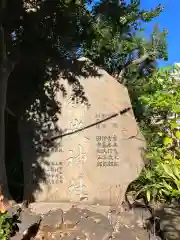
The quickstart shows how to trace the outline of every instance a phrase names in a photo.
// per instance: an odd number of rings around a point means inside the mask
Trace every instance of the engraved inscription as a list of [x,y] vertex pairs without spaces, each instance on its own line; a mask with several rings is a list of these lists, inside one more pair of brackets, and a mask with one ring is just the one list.
[[[109,126],[109,119],[106,118],[108,118],[112,116],[112,114],[96,114],[95,117],[97,124],[96,127],[98,129],[104,129],[108,126],[107,125]],[[116,121],[114,119],[112,123],[111,122],[111,127],[114,128],[118,128],[118,125]],[[105,120],[105,121],[100,123],[97,122],[99,122],[103,120]],[[106,119],[108,120],[106,121],[105,119]]]
[[41,183],[53,185],[54,184],[62,184],[63,182],[63,177],[62,173],[63,167],[63,163],[61,162],[49,162],[49,165],[46,165],[44,168],[45,175],[45,179],[41,180],[38,180],[38,179],[36,176],[33,180],[33,184]]
[[47,165],[45,168],[45,169],[47,180],[49,184],[58,184],[63,183],[62,173],[62,169],[63,163],[61,162],[50,162],[48,167]]
[[115,135],[111,136],[96,136],[97,152],[97,167],[118,167],[119,165],[119,155],[117,147],[118,147],[117,136]]
[[64,133],[70,133],[75,131],[80,130],[83,128],[83,122],[80,120],[76,118],[74,119],[71,121],[70,120],[69,127],[63,130]]
[[68,187],[68,191],[69,195],[76,194],[74,195],[79,196],[80,200],[81,199],[88,196],[87,190],[86,192],[87,187],[84,183],[84,174],[82,173],[76,178],[74,178],[69,181]]
[[75,151],[70,150],[72,156],[70,158],[67,159],[68,163],[69,164],[67,165],[72,167],[73,163],[78,166],[79,170],[79,174],[77,178],[74,178],[69,181],[68,188],[68,194],[70,195],[74,194],[79,196],[81,200],[83,197],[87,198],[87,190],[86,192],[87,187],[84,182],[84,178],[83,167],[84,162],[87,160],[87,155],[84,150],[83,145],[82,147],[79,143],[78,147],[78,151],[76,156],[73,156],[74,155],[73,152]]
[[63,152],[64,151],[62,146],[59,144],[57,145],[59,146],[53,146],[48,148],[46,152],[52,153],[59,152]]
[[82,128],[83,126],[83,122],[82,121],[77,119],[76,117],[75,119],[73,119],[70,123],[70,129],[68,130],[72,130],[75,131]]
[[78,148],[78,150],[76,154],[74,150],[69,150],[69,153],[70,157],[65,160],[65,161],[67,165],[67,167],[72,167],[74,162],[75,166],[76,165],[80,166],[81,168],[83,164],[87,159],[87,155],[84,150],[82,146],[79,143]]

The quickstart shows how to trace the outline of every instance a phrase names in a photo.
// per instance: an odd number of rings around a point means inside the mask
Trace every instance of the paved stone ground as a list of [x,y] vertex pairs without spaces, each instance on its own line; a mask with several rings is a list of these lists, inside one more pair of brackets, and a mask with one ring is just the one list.
[[[117,213],[109,212],[109,207],[103,206],[85,206],[81,205],[77,206],[73,206],[69,204],[41,203],[30,204],[30,208],[23,209],[20,215],[19,232],[10,240],[19,240],[23,239],[38,240],[108,240],[112,239],[117,240],[154,240],[159,238],[150,237],[148,232],[143,227],[145,220],[151,217],[151,213],[145,208],[138,208],[133,210],[133,211]],[[12,216],[19,206],[15,206],[9,210],[9,214]]]
[[170,240],[180,240],[180,205],[176,203],[177,204],[165,205],[160,205],[155,211],[155,215],[160,218],[160,228],[162,229],[164,236],[165,239]]

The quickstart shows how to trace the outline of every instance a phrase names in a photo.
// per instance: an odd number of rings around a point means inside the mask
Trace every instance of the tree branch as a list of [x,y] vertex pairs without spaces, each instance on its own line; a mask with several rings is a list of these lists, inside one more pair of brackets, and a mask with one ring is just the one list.
[[118,76],[118,81],[123,84],[125,84],[126,80],[127,79],[123,79],[123,76],[127,68],[129,68],[131,66],[136,65],[140,65],[142,63],[152,55],[156,54],[158,52],[154,52],[150,54],[147,53],[142,56],[141,57],[130,62],[127,62],[124,66],[120,72]]

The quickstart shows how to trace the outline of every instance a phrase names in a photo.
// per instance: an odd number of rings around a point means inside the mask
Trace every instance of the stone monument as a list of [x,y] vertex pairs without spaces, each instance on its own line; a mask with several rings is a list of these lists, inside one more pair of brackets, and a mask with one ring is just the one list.
[[[55,124],[59,132],[59,136],[52,136],[46,139],[50,144],[45,151],[38,154],[37,153],[33,139],[36,128],[36,123],[32,124],[28,123],[20,124],[20,130],[22,154],[24,165],[24,199],[39,202],[67,202],[88,204],[117,205],[121,204],[128,186],[131,182],[137,178],[143,166],[143,162],[142,153],[145,143],[134,117],[127,89],[105,71],[93,65],[92,61],[82,58],[77,61],[76,66],[72,65],[68,70],[68,75],[76,78],[79,84],[75,81],[69,85],[69,79],[63,76],[63,72],[59,77],[58,84],[67,90],[65,95],[62,89],[58,90],[55,97],[57,101],[61,103],[61,113],[57,113],[58,118]],[[77,67],[80,73],[78,75],[73,69]],[[77,98],[73,97],[74,89],[76,89]],[[82,95],[78,94],[81,89],[84,93],[82,102]]]

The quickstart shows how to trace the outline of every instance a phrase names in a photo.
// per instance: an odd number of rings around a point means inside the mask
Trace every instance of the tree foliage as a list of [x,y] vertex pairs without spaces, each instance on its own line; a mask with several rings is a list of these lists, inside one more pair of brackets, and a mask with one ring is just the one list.
[[146,158],[150,159],[150,164],[145,168],[140,177],[135,183],[135,188],[138,193],[136,194],[146,196],[147,200],[170,200],[180,197],[180,151],[179,147],[180,141],[180,106],[179,102],[180,96],[180,86],[175,78],[173,78],[172,73],[175,69],[171,68],[164,68],[160,69],[149,79],[147,83],[143,85],[144,88],[139,97],[139,99],[144,107],[144,134],[149,144]]
[[121,1],[121,5],[117,0],[106,1],[104,0],[94,6],[92,10],[93,21],[92,24],[93,33],[90,35],[94,37],[89,39],[85,43],[83,48],[85,56],[86,56],[93,60],[96,64],[101,66],[105,69],[121,83],[127,86],[130,95],[133,108],[137,121],[140,122],[143,115],[143,109],[141,104],[138,99],[138,97],[141,92],[142,82],[146,81],[146,78],[150,77],[157,68],[157,60],[167,60],[167,42],[166,38],[167,34],[167,30],[160,31],[158,25],[154,25],[154,30],[148,38],[143,35],[144,29],[142,28],[143,24],[149,22],[163,11],[163,6],[159,5],[155,8],[148,11],[140,9],[140,1],[132,1],[128,3],[125,1]]
[[0,239],[3,240],[9,240],[11,236],[13,236],[17,230],[18,229],[17,222],[18,224],[17,218],[16,216],[10,217],[7,212],[3,212],[5,213],[0,213]]
[[[167,33],[164,29],[161,33],[156,25],[150,39],[149,40],[143,37],[142,33],[142,23],[151,21],[155,17],[159,15],[163,10],[163,6],[159,5],[154,9],[149,10],[151,11],[140,10],[140,1],[133,1],[129,4],[124,1],[111,0],[111,1],[104,0],[94,6],[92,10],[94,37],[89,39],[89,41],[85,42],[84,49],[84,54],[94,61],[97,64],[102,66],[111,74],[117,77],[120,82],[125,83],[125,78],[131,77],[131,79],[137,75],[136,78],[143,74],[150,74],[155,68],[154,64],[157,59],[167,59],[167,53],[166,49],[167,45],[165,37]],[[138,64],[138,68],[134,66]]]
[[[87,6],[92,1],[74,1],[68,0],[64,1],[19,1],[7,1],[7,5],[4,17],[4,24],[6,48],[10,62],[15,64],[16,68],[9,84],[8,91],[8,107],[18,115],[22,115],[27,107],[30,105],[32,94],[37,95],[37,89],[42,89],[38,86],[42,86],[47,79],[56,79],[58,73],[64,70],[65,66],[65,59],[74,59],[80,56],[84,55],[88,57],[98,65],[102,66],[111,74],[118,77],[119,81],[125,84],[127,79],[131,78],[132,89],[134,90],[134,82],[142,75],[151,73],[155,68],[155,63],[157,59],[167,59],[165,35],[166,37],[166,31],[160,32],[157,26],[150,39],[145,39],[142,34],[138,34],[141,29],[141,22],[149,22],[163,11],[163,7],[160,5],[150,11],[140,10],[140,1],[133,1],[129,4],[124,1],[111,0],[111,1],[104,0],[94,4],[92,10],[88,10]],[[13,94],[16,90],[19,94]],[[131,93],[131,86],[128,87]],[[22,99],[27,99],[22,103]],[[32,92],[36,89],[36,93]]]

